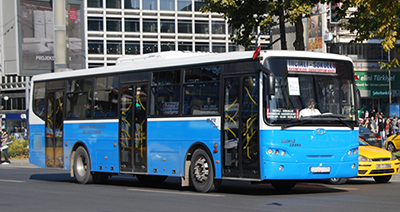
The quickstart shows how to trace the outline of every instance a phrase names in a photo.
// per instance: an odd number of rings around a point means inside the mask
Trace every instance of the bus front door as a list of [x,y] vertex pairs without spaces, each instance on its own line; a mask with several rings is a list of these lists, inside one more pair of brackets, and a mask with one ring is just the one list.
[[224,99],[223,130],[222,137],[224,150],[223,175],[225,177],[259,179],[260,174],[259,167],[260,156],[259,155],[259,101],[258,94],[259,96],[259,79],[255,76],[240,76],[236,77],[224,78]]
[[120,157],[120,171],[129,173],[134,172],[147,172],[147,120],[146,116],[147,94],[147,84],[124,85],[122,86],[120,100],[121,104],[120,125],[120,143],[119,147]]
[[63,155],[63,98],[64,94],[63,91],[48,91],[47,94],[46,120],[45,125],[45,133],[46,141],[45,143],[46,167],[51,168],[63,168],[64,164]]

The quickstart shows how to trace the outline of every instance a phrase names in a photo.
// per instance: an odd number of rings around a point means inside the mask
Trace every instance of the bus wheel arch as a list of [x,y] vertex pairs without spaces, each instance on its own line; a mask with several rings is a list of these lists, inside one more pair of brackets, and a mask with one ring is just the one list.
[[212,155],[207,147],[201,144],[192,146],[188,152],[187,156],[185,161],[190,161],[190,166],[186,166],[185,173],[189,172],[190,184],[194,186],[195,189],[200,192],[210,192],[214,191],[218,189],[221,183],[221,179],[215,179],[215,167]]

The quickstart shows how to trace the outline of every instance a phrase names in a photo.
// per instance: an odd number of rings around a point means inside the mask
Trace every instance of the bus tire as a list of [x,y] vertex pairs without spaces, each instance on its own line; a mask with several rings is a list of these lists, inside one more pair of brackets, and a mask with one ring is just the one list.
[[330,178],[329,181],[331,184],[338,185],[346,183],[347,179],[345,178]]
[[85,148],[81,147],[78,147],[75,154],[74,159],[74,174],[76,179],[78,183],[83,184],[89,184],[94,182],[94,174],[92,174],[91,169],[91,162],[88,154]]
[[297,183],[296,181],[286,180],[273,180],[275,181],[271,181],[271,185],[276,189],[278,190],[282,190],[284,191],[292,189]]
[[197,191],[205,193],[214,191],[218,189],[222,181],[214,178],[214,168],[213,163],[211,159],[204,149],[200,148],[195,150],[191,158],[190,173],[190,179],[192,184]]

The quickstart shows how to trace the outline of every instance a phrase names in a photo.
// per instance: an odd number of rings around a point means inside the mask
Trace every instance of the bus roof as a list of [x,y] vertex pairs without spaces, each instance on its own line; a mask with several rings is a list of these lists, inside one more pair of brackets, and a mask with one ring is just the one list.
[[[174,67],[189,65],[193,65],[218,62],[223,61],[232,61],[250,59],[253,57],[254,51],[249,51],[222,53],[196,52],[191,52],[171,51],[169,52],[153,53],[135,56],[122,57],[118,59],[115,66],[103,67],[94,68],[43,74],[33,76],[32,81],[42,81],[47,80],[80,77],[95,75],[104,75],[112,73],[118,73],[132,71],[137,71],[141,70]],[[270,50],[264,50],[260,52],[260,56],[264,59],[272,57],[281,57],[322,59],[343,60],[350,61],[352,60],[348,57],[336,54],[319,53],[303,51],[292,51]]]

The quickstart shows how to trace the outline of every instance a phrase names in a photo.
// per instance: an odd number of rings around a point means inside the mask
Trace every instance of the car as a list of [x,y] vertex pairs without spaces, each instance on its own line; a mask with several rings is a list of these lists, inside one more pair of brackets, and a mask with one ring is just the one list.
[[[381,148],[371,146],[363,140],[364,139],[359,138],[359,158],[358,156],[359,161],[358,172],[357,177],[373,177],[377,183],[385,183],[389,182],[393,175],[397,174],[399,169],[399,161],[396,156],[393,155],[393,153]],[[342,184],[346,182],[348,178],[331,178],[329,183],[336,184]]]
[[360,138],[369,144],[369,145],[378,147],[382,147],[381,138],[379,134],[378,133],[374,133],[366,128],[360,126],[359,129],[359,138]]
[[385,143],[385,147],[388,151],[393,152],[395,152],[400,150],[400,131],[397,131],[396,133],[388,137],[386,142]]

